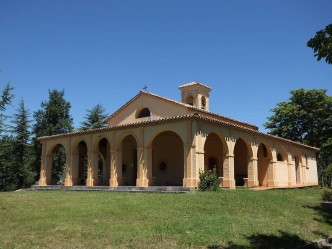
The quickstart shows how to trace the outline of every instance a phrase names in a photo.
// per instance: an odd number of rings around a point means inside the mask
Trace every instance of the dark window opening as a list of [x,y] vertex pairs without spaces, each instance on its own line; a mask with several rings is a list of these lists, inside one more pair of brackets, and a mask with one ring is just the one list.
[[193,97],[191,96],[187,98],[187,104],[194,106],[193,105]]
[[150,110],[147,108],[145,108],[141,110],[138,115],[138,118],[149,117],[150,115]]
[[201,102],[201,107],[204,111],[206,108],[206,101],[205,97],[202,97]]
[[281,154],[279,152],[277,155],[277,161],[283,161],[283,158]]

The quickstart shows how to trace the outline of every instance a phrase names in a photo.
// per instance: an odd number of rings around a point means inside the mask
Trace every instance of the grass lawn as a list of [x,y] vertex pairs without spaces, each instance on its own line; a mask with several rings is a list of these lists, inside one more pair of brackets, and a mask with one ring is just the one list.
[[324,212],[320,207],[321,189],[306,189],[255,191],[244,189],[236,190],[223,190],[216,192],[198,192],[187,194],[129,193],[105,192],[40,191],[26,191],[0,193],[0,248],[181,248],[294,248],[309,241],[332,235],[332,214]]

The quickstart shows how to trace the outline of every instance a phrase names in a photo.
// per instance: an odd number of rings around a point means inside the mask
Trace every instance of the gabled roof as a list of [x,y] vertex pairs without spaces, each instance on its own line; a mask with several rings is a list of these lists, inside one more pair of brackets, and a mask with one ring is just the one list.
[[104,121],[106,122],[116,115],[117,114],[135,100],[142,95],[149,95],[157,98],[163,101],[165,101],[170,102],[189,109],[194,111],[202,115],[203,116],[211,117],[219,119],[222,121],[231,122],[243,127],[247,129],[258,130],[258,127],[254,125],[244,122],[240,121],[224,116],[195,107],[191,105],[164,97],[163,97],[159,95],[144,91],[141,91],[116,111],[108,118]]

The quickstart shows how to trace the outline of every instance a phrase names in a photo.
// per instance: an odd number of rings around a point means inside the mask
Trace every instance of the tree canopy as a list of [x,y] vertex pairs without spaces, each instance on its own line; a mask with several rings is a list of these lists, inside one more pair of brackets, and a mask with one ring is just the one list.
[[313,49],[315,54],[314,56],[318,58],[316,59],[319,61],[323,58],[325,58],[325,60],[328,64],[332,64],[332,24],[329,24],[329,25],[325,27],[326,28],[319,31],[315,33],[317,34],[307,42],[307,46]]
[[69,102],[64,99],[64,94],[65,94],[64,90],[60,91],[54,89],[49,91],[49,100],[41,102],[41,109],[40,109],[34,113],[34,117],[36,121],[34,128],[34,132],[37,137],[44,136],[67,133],[73,130],[73,120],[70,114],[70,110],[71,106]]
[[81,122],[81,126],[80,129],[84,130],[89,129],[100,128],[106,126],[105,121],[104,123],[105,120],[109,115],[101,104],[98,104],[92,108],[87,110],[87,113],[83,122]]

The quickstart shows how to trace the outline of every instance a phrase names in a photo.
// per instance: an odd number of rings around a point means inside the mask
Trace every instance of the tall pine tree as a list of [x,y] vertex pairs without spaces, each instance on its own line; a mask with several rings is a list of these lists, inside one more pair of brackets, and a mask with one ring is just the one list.
[[84,130],[88,129],[92,129],[99,128],[106,126],[105,121],[104,123],[105,120],[109,115],[101,104],[98,104],[92,108],[87,110],[87,114],[85,117],[85,121],[81,122],[81,125],[80,129]]
[[16,176],[13,172],[14,166],[13,146],[14,138],[8,135],[9,134],[4,134],[4,120],[8,117],[4,113],[6,109],[7,105],[11,104],[11,102],[14,96],[12,92],[14,88],[8,82],[2,91],[0,99],[0,191],[13,190],[17,188],[17,181]]
[[[69,102],[64,99],[64,90],[60,91],[53,89],[55,90],[49,90],[49,100],[41,102],[41,109],[40,109],[34,113],[35,123],[33,127],[33,133],[36,135],[33,139],[34,163],[34,167],[36,174],[36,180],[39,180],[39,175],[41,155],[41,145],[37,138],[39,137],[65,133],[69,132],[73,130],[73,120],[70,114],[70,110],[71,106]],[[65,158],[65,154],[63,149],[57,151],[53,158],[52,175],[58,180],[61,176],[64,169]]]
[[17,112],[13,116],[12,124],[13,124],[12,128],[12,132],[14,137],[14,142],[13,146],[14,150],[15,165],[14,166],[16,170],[15,171],[17,179],[18,188],[24,188],[31,185],[33,181],[33,176],[31,166],[31,151],[30,134],[31,136],[30,130],[30,126],[31,120],[29,120],[29,111],[25,107],[24,102],[25,101],[21,100],[18,107]]
[[0,134],[1,136],[4,130],[4,121],[7,117],[4,113],[4,112],[6,109],[7,105],[11,104],[12,100],[14,97],[13,93],[12,93],[14,88],[9,84],[11,83],[7,83],[2,92],[0,100]]

